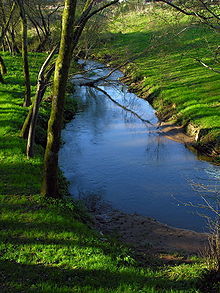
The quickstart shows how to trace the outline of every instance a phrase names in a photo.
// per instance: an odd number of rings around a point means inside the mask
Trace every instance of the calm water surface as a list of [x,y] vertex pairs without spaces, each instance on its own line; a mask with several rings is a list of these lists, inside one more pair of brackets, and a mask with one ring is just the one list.
[[[74,95],[80,102],[80,108],[74,120],[67,124],[62,134],[64,143],[59,154],[59,164],[70,184],[70,192],[75,198],[87,194],[96,194],[101,196],[114,207],[129,213],[136,213],[152,217],[162,222],[173,226],[201,231],[206,230],[205,220],[197,215],[198,211],[204,213],[204,210],[184,206],[184,203],[204,204],[199,192],[193,190],[192,183],[199,184],[208,184],[219,191],[220,168],[204,161],[198,160],[196,156],[183,145],[166,138],[155,125],[157,121],[154,110],[147,102],[128,92],[126,86],[114,81],[123,75],[117,70],[111,77],[109,83],[100,82],[99,87],[107,92],[117,102],[138,114],[138,117],[125,110],[110,99],[104,93],[86,86],[77,86]],[[104,66],[96,62],[87,61],[86,68],[92,70],[92,74],[87,74],[88,78],[93,79],[107,74],[109,69],[94,69]],[[87,80],[78,75],[75,79],[76,85]],[[153,125],[143,122],[140,118],[150,121]]]

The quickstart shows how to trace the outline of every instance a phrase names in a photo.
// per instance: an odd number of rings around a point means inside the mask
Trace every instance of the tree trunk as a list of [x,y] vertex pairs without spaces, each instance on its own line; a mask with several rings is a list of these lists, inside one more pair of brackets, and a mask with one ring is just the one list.
[[31,93],[30,80],[29,67],[28,58],[27,39],[27,21],[26,17],[24,18],[22,18],[22,51],[23,65],[25,81],[25,94],[23,106],[26,107],[30,106],[31,102]]
[[3,75],[7,74],[7,70],[6,66],[2,57],[0,55],[0,64],[1,74]]
[[20,54],[20,51],[17,45],[15,38],[15,32],[13,28],[9,31],[11,38],[11,40],[13,48],[13,52],[18,53],[16,54]]
[[57,45],[51,52],[47,58],[42,66],[38,76],[38,82],[37,86],[36,97],[32,108],[33,108],[30,122],[28,135],[27,146],[26,150],[27,158],[33,157],[34,153],[33,147],[34,149],[35,136],[35,132],[37,121],[40,105],[48,85],[50,79],[54,71],[54,64],[52,64],[47,72],[45,72],[50,63],[50,62],[54,55],[57,48]]
[[33,107],[32,105],[29,109],[29,111],[27,116],[24,122],[20,133],[20,137],[24,138],[25,139],[29,138],[28,137],[28,134],[31,121],[33,112]]
[[43,89],[40,83],[38,83],[37,88],[37,92],[35,101],[33,107],[32,112],[31,119],[29,127],[28,138],[26,150],[27,158],[33,157],[33,149],[35,138],[35,132],[37,120],[40,104],[43,94]]
[[55,198],[60,198],[61,196],[58,189],[58,154],[60,142],[61,129],[64,109],[65,97],[65,93],[71,59],[73,36],[73,29],[75,16],[76,4],[77,0],[65,0],[65,5],[63,13],[62,22],[62,29],[60,47],[56,65],[54,79],[53,96],[51,114],[48,125],[47,144],[44,160],[44,174],[42,186],[41,191],[42,195]]
[[4,82],[5,84],[4,79],[2,75],[0,71],[0,83],[4,84]]
[[26,12],[25,14],[24,4],[23,0],[16,0],[16,2],[19,8],[20,12],[21,22],[22,42],[22,50],[23,66],[25,81],[25,93],[23,106],[26,107],[30,106],[31,102],[31,92],[30,79],[29,68],[28,57],[27,38],[27,29],[28,31]]
[[7,34],[5,36],[5,40],[7,44],[8,48],[9,51],[11,55],[13,55],[13,51],[12,46]]
[[3,59],[0,55],[0,83],[4,83],[4,80],[3,75],[7,73],[7,70]]
[[50,36],[49,34],[45,36],[43,36],[45,37],[41,40],[36,49],[36,52],[43,52],[45,49],[47,42],[48,44],[50,40]]

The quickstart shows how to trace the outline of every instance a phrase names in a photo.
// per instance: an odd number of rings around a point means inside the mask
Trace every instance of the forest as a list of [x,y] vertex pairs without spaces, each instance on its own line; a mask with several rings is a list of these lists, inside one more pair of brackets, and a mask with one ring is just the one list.
[[187,292],[220,292],[220,237],[219,233],[220,163],[220,45],[220,3],[210,0],[148,0],[0,0],[0,237],[0,292],[104,292],[144,292],[148,293],[165,292],[174,293]]

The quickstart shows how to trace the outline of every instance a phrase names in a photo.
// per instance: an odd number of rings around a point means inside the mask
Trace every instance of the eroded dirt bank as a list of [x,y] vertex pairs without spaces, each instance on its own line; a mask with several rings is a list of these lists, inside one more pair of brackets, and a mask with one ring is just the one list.
[[[174,123],[176,114],[174,105],[170,104],[165,107],[165,109],[156,111],[156,114],[159,120],[161,121],[159,125],[160,127],[160,132],[165,134],[164,135],[168,138],[184,144],[188,146],[192,147],[196,150],[202,155],[204,155],[210,158],[216,163],[220,158],[220,137],[213,141],[207,138],[209,133],[210,129],[202,129],[201,127],[193,125],[190,121],[185,125],[179,125]],[[126,75],[126,71],[124,71],[125,76],[122,80],[122,82],[128,85],[130,91],[135,93],[141,98],[147,100],[154,108],[154,102],[156,98],[157,100],[157,95],[153,95],[146,92],[139,86],[139,82],[134,82],[130,77]]]

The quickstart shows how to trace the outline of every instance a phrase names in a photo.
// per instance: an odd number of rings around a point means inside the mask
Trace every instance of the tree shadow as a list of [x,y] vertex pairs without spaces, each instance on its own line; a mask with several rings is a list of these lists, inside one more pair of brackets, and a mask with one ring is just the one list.
[[[76,269],[57,267],[53,266],[35,265],[30,264],[28,265],[16,263],[16,262],[5,261],[1,263],[1,283],[0,287],[2,293],[11,292],[95,292],[98,290],[102,289],[101,292],[124,292],[138,292],[143,289],[147,290],[155,287],[155,292],[164,292],[165,289],[170,289],[181,288],[185,290],[191,289],[187,282],[180,281],[172,282],[174,281],[169,281],[165,278],[157,277],[156,275],[146,276],[142,273],[126,270],[118,270],[90,269],[76,268]],[[20,289],[16,291],[16,287]],[[129,288],[134,290],[130,291]]]
[[[105,241],[100,240],[100,235],[94,231],[74,219],[74,215],[72,211],[66,207],[45,206],[41,203],[32,202],[27,199],[19,204],[17,200],[12,197],[8,198],[4,201],[2,201],[0,206],[1,210],[6,217],[2,219],[0,223],[1,231],[1,250],[0,257],[2,260],[0,264],[0,292],[84,292],[115,292],[138,292],[143,289],[145,293],[155,287],[155,292],[164,292],[164,289],[170,290],[176,288],[185,290],[194,288],[196,277],[191,279],[173,280],[169,279],[165,274],[160,273],[162,263],[154,256],[155,259],[148,263],[138,263],[134,264],[127,261],[128,254],[123,255],[124,251],[121,244],[111,240]],[[177,259],[177,263],[173,258],[172,265],[186,263],[184,259]],[[103,258],[103,254],[108,263],[98,262]],[[6,216],[8,215],[14,215],[13,219]],[[80,261],[80,258],[84,259],[85,263]]]

